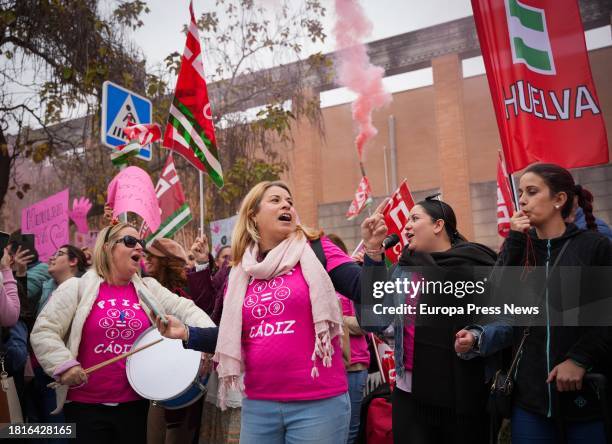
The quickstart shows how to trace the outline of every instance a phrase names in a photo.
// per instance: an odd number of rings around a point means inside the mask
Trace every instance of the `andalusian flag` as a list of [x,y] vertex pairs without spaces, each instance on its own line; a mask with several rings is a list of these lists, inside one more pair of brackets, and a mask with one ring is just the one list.
[[215,184],[219,187],[223,187],[224,182],[214,132],[214,128],[204,73],[199,35],[191,2],[189,7],[191,19],[189,27],[173,102],[170,108],[168,121],[162,145],[179,153],[197,168],[208,173]]
[[506,0],[506,15],[508,26],[509,38],[512,55],[513,63],[524,63],[531,71],[546,75],[556,75],[552,49],[546,22],[546,13],[545,9],[534,7],[516,0]]
[[135,156],[139,154],[141,146],[137,140],[130,141],[130,143],[116,147],[110,155],[111,161],[113,165],[118,166],[127,165],[128,159]]
[[161,212],[161,224],[154,234],[152,233],[144,222],[140,232],[140,237],[146,239],[146,245],[150,246],[155,239],[164,237],[170,238],[187,223],[192,220],[192,215],[184,194],[173,160],[172,153],[169,153],[166,162],[156,186],[155,190]]

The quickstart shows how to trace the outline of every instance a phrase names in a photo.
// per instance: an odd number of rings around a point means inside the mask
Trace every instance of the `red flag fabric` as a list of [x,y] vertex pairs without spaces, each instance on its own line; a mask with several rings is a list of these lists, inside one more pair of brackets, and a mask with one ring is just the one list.
[[472,0],[472,6],[507,166],[510,173],[523,169],[530,164],[538,161],[555,163],[566,168],[583,167],[609,162],[606,131],[590,68],[577,0]]
[[498,234],[505,238],[508,236],[510,229],[510,218],[514,211],[514,205],[512,199],[512,194],[509,182],[509,177],[501,153],[498,153],[497,176],[497,218]]
[[377,350],[380,361],[380,366],[379,370],[384,374],[385,381],[388,382],[392,389],[394,388],[396,379],[395,362],[393,350],[390,346],[375,335],[371,333],[369,337],[373,340]]
[[407,243],[406,233],[404,229],[408,220],[409,212],[414,205],[414,201],[405,179],[391,196],[389,201],[385,207],[383,213],[388,231],[388,235],[396,234],[400,237],[400,242],[390,249],[386,250],[385,255],[391,262],[396,263],[402,250]]
[[130,141],[137,140],[139,144],[143,147],[151,143],[155,142],[161,138],[161,128],[158,124],[154,123],[152,124],[129,124],[125,127],[124,132]]
[[170,238],[187,223],[192,219],[192,215],[184,194],[173,160],[172,153],[169,153],[166,162],[156,186],[155,190],[161,212],[161,224],[154,234],[144,222],[141,228],[140,233],[141,238],[145,238],[148,247],[156,238],[166,237]]
[[350,220],[354,219],[366,206],[370,204],[372,200],[371,195],[372,193],[369,181],[366,176],[362,176],[360,181],[354,198],[346,214],[347,219]]
[[199,35],[193,10],[192,2],[190,2],[190,21],[185,48],[183,53],[173,102],[170,109],[163,142],[163,146],[179,153],[198,169],[207,173],[218,187],[222,187],[224,183],[221,166],[217,149],[211,110],[206,86]]

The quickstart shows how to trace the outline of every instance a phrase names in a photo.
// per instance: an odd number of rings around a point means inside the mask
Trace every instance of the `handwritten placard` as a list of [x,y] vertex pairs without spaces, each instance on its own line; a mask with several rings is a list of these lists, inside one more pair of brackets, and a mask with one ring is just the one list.
[[35,234],[35,247],[37,250],[41,261],[46,261],[51,255],[55,253],[60,246],[69,243],[69,218],[68,213],[69,189],[64,190],[22,210],[21,227],[22,233]]
[[154,232],[158,229],[161,222],[160,209],[154,187],[150,177],[148,173],[140,168],[134,166],[130,166],[119,173],[113,178],[108,187],[107,193],[107,202],[113,209],[113,216],[116,217],[121,214],[129,211],[137,214],[142,217],[151,230]]

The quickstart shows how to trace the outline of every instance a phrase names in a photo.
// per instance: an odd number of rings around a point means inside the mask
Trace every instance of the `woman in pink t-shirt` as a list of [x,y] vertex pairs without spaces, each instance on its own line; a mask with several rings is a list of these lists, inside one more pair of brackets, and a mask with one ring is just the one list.
[[151,316],[148,307],[139,300],[138,291],[148,292],[151,298],[164,312],[173,314],[184,321],[206,327],[214,325],[207,315],[190,300],[176,296],[153,278],[141,278],[139,274],[144,242],[139,238],[137,230],[124,222],[103,229],[99,234],[94,251],[94,267],[80,278],[70,278],[59,286],[38,316],[31,335],[31,341],[36,357],[46,373],[56,378],[62,384],[56,391],[58,411],[63,407],[67,423],[76,423],[76,441],[84,443],[144,443],[146,439],[146,425],[148,401],[142,399],[130,386],[126,373],[126,361],[120,360],[87,375],[83,370],[129,351],[136,340],[151,324]]
[[[229,387],[239,387],[240,375],[244,372],[244,393],[240,441],[244,443],[300,443],[311,442],[334,444],[346,442],[350,415],[347,380],[342,358],[340,339],[342,321],[336,291],[359,300],[361,268],[319,232],[299,225],[289,188],[282,182],[262,182],[254,187],[243,200],[232,237],[232,254],[234,262],[229,279],[219,330],[187,328],[171,317],[169,328],[157,323],[164,335],[183,339],[188,347],[208,352],[216,345],[221,403]],[[381,213],[377,213],[363,222],[362,233],[368,254],[366,265],[382,265],[382,242],[387,231]]]

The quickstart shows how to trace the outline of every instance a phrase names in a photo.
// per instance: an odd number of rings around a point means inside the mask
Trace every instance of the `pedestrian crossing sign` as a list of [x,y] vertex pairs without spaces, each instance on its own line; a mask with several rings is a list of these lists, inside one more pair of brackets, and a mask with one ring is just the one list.
[[[128,121],[138,124],[146,124],[152,122],[152,104],[150,100],[138,94],[113,83],[109,81],[103,82],[102,99],[101,142],[105,145],[113,148],[129,142],[123,131]],[[151,145],[149,144],[141,149],[137,157],[145,160],[150,161],[152,157]]]

